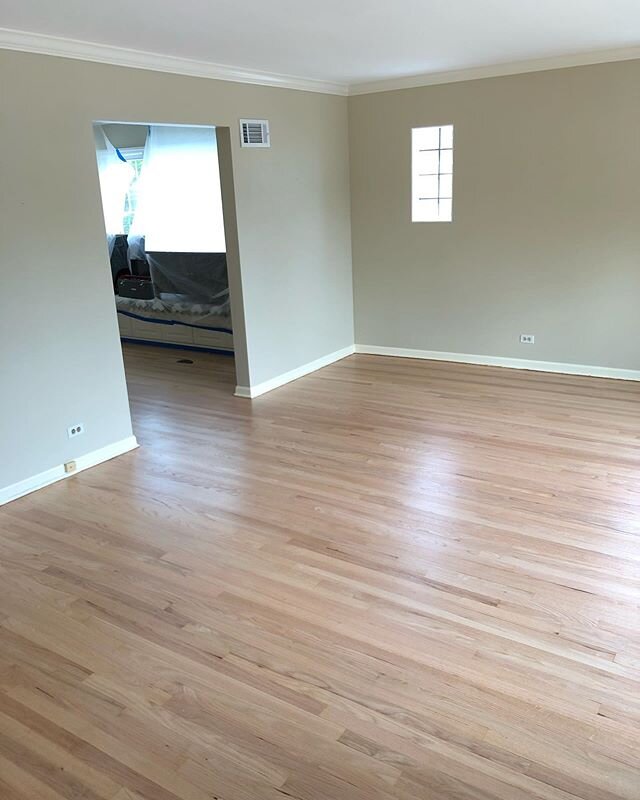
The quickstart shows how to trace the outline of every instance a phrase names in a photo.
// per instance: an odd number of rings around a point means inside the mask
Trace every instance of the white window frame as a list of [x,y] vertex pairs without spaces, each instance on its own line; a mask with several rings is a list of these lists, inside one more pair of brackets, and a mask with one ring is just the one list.
[[[411,222],[453,222],[453,166],[454,144],[454,125],[448,124],[412,127],[411,134]],[[434,153],[432,171],[424,173],[419,171],[419,154],[428,152]],[[425,182],[423,178],[431,178],[429,192],[429,196],[423,196]],[[433,139],[437,130],[437,139],[425,146],[424,139]],[[442,163],[451,160],[450,165]]]

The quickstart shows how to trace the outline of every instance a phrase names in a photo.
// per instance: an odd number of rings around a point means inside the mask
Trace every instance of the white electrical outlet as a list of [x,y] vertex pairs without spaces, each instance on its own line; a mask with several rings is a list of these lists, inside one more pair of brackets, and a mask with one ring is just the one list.
[[83,423],[76,423],[76,424],[68,428],[68,438],[74,438],[85,433],[85,428]]
[[534,344],[535,342],[535,336],[531,334],[521,334],[520,337],[520,343],[527,344]]

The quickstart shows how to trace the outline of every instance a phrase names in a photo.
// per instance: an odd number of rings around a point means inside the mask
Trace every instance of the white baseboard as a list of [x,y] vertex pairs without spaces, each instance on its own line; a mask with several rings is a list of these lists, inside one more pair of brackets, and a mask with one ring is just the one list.
[[354,353],[354,346],[352,345],[329,354],[299,367],[256,385],[252,386],[236,386],[235,395],[240,397],[253,399],[272,390],[340,360]]
[[357,344],[354,349],[356,353],[453,362],[546,372],[608,378],[633,381],[640,381],[640,371],[634,370],[555,362],[458,353]]
[[135,435],[124,439],[74,459],[76,463],[76,471],[66,474],[62,464],[6,487],[0,489],[0,505],[4,504],[65,478],[71,477],[81,471],[111,459],[138,447]]

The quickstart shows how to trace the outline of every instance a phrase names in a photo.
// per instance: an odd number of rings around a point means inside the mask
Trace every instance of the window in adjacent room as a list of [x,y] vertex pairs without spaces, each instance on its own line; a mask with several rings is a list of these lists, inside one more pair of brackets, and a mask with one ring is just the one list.
[[412,128],[412,222],[452,222],[453,138],[453,125]]
[[122,233],[127,234],[130,232],[130,228],[137,206],[137,193],[138,185],[143,159],[144,148],[119,148],[117,151],[119,157],[132,167],[131,180],[125,198],[123,216]]

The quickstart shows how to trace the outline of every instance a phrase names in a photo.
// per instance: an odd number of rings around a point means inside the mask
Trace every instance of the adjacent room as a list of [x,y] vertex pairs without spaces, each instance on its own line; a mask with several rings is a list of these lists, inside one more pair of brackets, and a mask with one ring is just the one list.
[[0,1],[1,144],[0,529],[0,799],[12,800],[640,800],[640,32],[640,7],[630,0],[449,1],[325,4],[120,0],[109,5]]
[[[162,361],[182,365],[178,381],[183,383],[185,371],[196,372],[199,366],[206,366],[208,380],[223,384],[233,394],[233,366],[228,359],[208,357],[205,353],[233,357],[233,335],[221,184],[215,127],[98,123],[94,125],[99,184],[120,340],[123,345],[125,364],[156,364],[159,357],[150,347],[175,351],[175,360],[168,353]],[[149,381],[148,371],[145,376],[147,395],[154,386],[153,398],[161,402],[167,390],[167,376],[162,374]],[[127,373],[129,391],[135,388],[141,377],[131,367]],[[157,403],[151,411],[156,422],[161,411]],[[82,423],[72,428],[76,435],[84,429]],[[150,410],[150,396],[140,406]],[[165,409],[165,416],[171,416],[171,409]]]
[[97,124],[94,128],[101,195],[120,334],[124,342],[233,353],[233,342],[223,214],[215,128],[162,125]]

